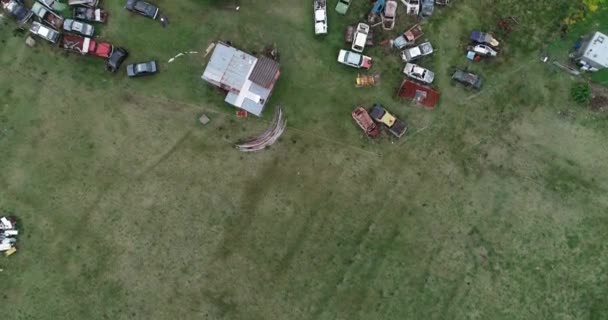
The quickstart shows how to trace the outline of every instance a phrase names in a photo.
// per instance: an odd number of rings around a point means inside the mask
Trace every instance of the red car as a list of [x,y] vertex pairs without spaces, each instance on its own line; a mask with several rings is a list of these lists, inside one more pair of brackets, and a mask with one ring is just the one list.
[[374,138],[378,136],[380,131],[378,127],[369,114],[363,107],[357,107],[352,113],[352,117],[359,126],[369,137]]
[[90,55],[100,57],[105,59],[109,58],[113,51],[113,47],[110,43],[104,42],[98,42],[90,38],[74,34],[67,33],[63,37],[61,41],[60,46],[64,49],[68,51],[78,53],[84,55]]
[[111,55],[113,50],[113,46],[109,43],[105,42],[97,42],[93,40],[91,40],[89,45],[89,49],[88,54],[91,55],[107,59]]

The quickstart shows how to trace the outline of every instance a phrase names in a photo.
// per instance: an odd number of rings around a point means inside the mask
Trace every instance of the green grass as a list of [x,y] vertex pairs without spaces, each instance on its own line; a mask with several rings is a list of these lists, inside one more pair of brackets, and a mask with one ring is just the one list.
[[[100,59],[67,54],[40,41],[35,49],[26,48],[23,36],[13,36],[10,22],[0,28],[0,209],[17,213],[23,226],[17,255],[0,259],[3,318],[13,319],[605,319],[608,312],[607,182],[606,117],[569,104],[570,77],[539,62],[536,47],[555,36],[551,27],[565,2],[536,1],[531,9],[514,1],[455,1],[452,7],[438,9],[433,18],[422,23],[437,52],[419,63],[436,71],[436,87],[443,93],[439,105],[433,112],[393,98],[403,66],[395,52],[385,52],[379,47],[366,50],[376,61],[372,71],[383,74],[379,88],[354,89],[356,71],[335,62],[345,25],[357,22],[369,8],[367,1],[356,1],[346,16],[337,16],[330,1],[330,35],[314,38],[309,1],[240,1],[241,11],[228,10],[226,1],[157,1],[172,21],[167,30],[150,20],[127,13],[119,2],[105,2],[111,17],[99,36],[131,51],[127,63],[155,58],[162,62],[159,76],[128,80],[124,71],[107,75]],[[266,44],[276,43],[281,52],[281,77],[263,119],[235,119],[233,108],[223,103],[223,97],[200,80],[205,61],[201,54],[182,57],[168,65],[167,60],[182,51],[204,51],[210,41],[229,40],[243,49],[260,52]],[[373,142],[364,137],[349,116],[353,108],[379,101],[410,124],[409,134],[397,141],[385,136]],[[463,47],[471,29],[493,30],[496,15],[520,16],[521,27],[501,39],[504,45],[499,59],[472,64],[465,60]],[[272,149],[256,154],[241,154],[231,147],[235,141],[264,130],[277,103],[285,106],[289,129]],[[449,81],[450,71],[467,67],[485,77],[485,88],[478,94]],[[395,31],[378,34],[379,39],[392,37],[415,22],[401,14]],[[205,111],[213,121],[205,128],[196,123],[197,116]]]

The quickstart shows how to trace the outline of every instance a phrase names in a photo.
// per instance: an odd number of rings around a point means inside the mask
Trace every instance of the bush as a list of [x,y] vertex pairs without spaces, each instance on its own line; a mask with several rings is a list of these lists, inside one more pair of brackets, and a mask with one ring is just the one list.
[[590,102],[591,98],[591,89],[588,83],[578,83],[573,86],[571,90],[571,99],[580,104],[587,104]]

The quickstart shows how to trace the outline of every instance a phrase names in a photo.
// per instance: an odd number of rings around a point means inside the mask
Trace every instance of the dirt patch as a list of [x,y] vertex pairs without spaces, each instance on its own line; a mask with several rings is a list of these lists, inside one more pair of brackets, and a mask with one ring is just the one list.
[[590,106],[592,110],[602,112],[608,111],[608,88],[603,86],[593,84],[591,85],[592,91],[592,97],[590,102]]

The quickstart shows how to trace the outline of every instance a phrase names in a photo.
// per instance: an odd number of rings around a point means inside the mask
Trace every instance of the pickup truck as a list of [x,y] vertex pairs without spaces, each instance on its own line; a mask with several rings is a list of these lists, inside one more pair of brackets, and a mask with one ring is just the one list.
[[40,37],[52,43],[57,43],[58,40],[60,35],[57,31],[40,23],[41,22],[34,21],[30,27],[30,29],[29,29],[31,33]]
[[402,49],[406,47],[414,44],[418,39],[424,35],[422,28],[418,23],[393,40],[393,46],[398,49]]
[[98,42],[90,38],[74,34],[65,34],[62,39],[60,43],[60,47],[67,51],[78,53],[84,55],[88,55],[100,57],[105,59],[109,58],[113,51],[113,47],[110,43],[102,42]]
[[327,19],[326,0],[314,0],[313,5],[314,15],[315,35],[327,34],[328,24]]
[[485,44],[495,48],[499,47],[500,43],[499,41],[494,38],[491,34],[478,31],[472,31],[470,37],[471,41],[481,44]]
[[433,48],[430,42],[426,42],[414,47],[403,50],[401,53],[401,57],[404,62],[410,62],[420,58],[424,56],[429,55],[433,52]]
[[369,114],[375,121],[385,126],[391,134],[398,138],[403,136],[407,130],[407,124],[400,120],[390,113],[380,104],[374,104]]
[[338,57],[338,62],[355,68],[359,68],[368,69],[372,67],[372,58],[358,53],[346,50],[340,49]]
[[374,138],[378,136],[380,132],[378,127],[368,113],[363,107],[359,106],[352,112],[352,116],[355,121],[360,128],[364,131],[367,136]]
[[35,2],[32,7],[32,12],[37,16],[45,23],[52,27],[56,30],[61,30],[63,25],[64,19],[60,16],[44,5],[38,2]]

